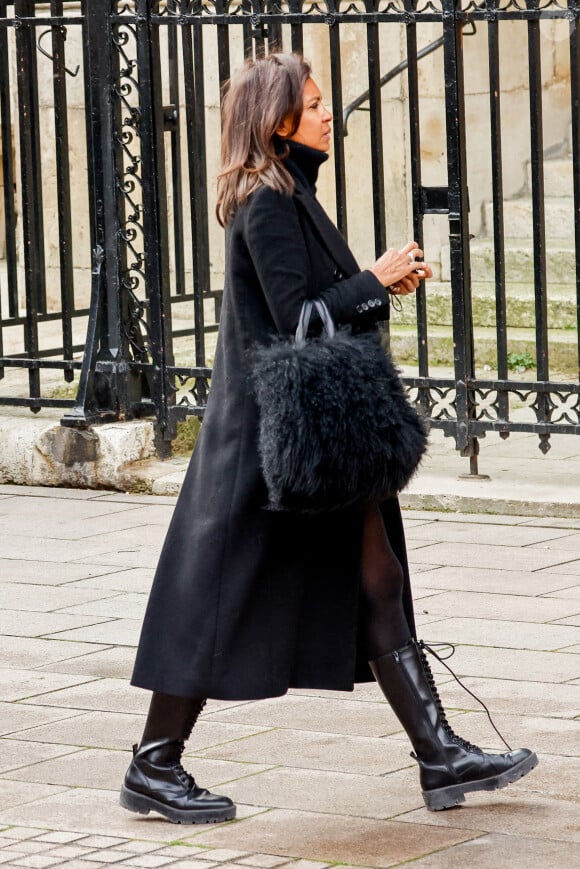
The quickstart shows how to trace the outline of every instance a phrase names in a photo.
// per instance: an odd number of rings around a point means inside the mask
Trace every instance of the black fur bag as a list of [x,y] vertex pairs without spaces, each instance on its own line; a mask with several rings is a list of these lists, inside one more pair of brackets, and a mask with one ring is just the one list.
[[[403,489],[416,470],[427,445],[426,431],[422,419],[409,401],[398,373],[376,332],[353,335],[348,327],[336,330],[326,305],[320,300],[304,302],[295,339],[275,341],[272,345],[257,348],[253,355],[252,380],[260,413],[259,430],[259,455],[272,509],[316,513],[372,502],[379,502]],[[313,306],[317,309],[324,327],[320,337],[306,339]]]

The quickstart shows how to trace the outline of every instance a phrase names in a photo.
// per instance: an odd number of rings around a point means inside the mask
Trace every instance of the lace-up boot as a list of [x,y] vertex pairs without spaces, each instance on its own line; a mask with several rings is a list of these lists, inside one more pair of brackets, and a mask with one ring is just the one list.
[[194,778],[182,767],[181,760],[184,746],[182,742],[161,739],[134,747],[134,757],[125,777],[120,799],[122,807],[144,815],[155,810],[174,823],[215,823],[235,818],[236,808],[229,798],[214,794],[197,786]]
[[415,751],[412,755],[419,763],[422,792],[427,808],[434,811],[452,807],[464,801],[466,792],[502,788],[522,777],[532,770],[538,763],[537,755],[527,749],[519,749],[503,754],[489,754],[455,734],[447,720],[430,667],[422,649],[412,640],[406,645],[371,662],[370,665],[376,680],[409,737]]
[[[197,786],[194,777],[183,768],[181,761],[185,744],[205,703],[205,699],[193,698],[181,698],[155,693],[153,697],[143,739],[140,744],[133,747],[133,759],[126,774],[120,797],[120,804],[128,810],[142,814],[156,811],[174,823],[215,823],[235,818],[236,806],[229,798],[215,794]],[[152,735],[164,730],[167,736],[157,737]]]

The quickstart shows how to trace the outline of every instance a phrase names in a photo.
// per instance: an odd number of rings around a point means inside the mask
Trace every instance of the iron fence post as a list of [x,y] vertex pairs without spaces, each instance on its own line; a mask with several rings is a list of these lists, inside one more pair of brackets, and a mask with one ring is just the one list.
[[461,0],[442,0],[443,9],[444,67],[446,112],[450,264],[455,379],[456,383],[456,422],[455,435],[457,447],[464,456],[475,457],[477,453],[477,445],[471,431],[470,423],[473,417],[473,400],[470,383],[475,374],[469,240],[468,200],[465,124],[462,25],[456,15],[456,8]]

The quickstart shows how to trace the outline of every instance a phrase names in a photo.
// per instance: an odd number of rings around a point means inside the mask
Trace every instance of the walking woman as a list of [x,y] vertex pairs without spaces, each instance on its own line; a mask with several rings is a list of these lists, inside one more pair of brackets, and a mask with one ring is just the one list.
[[226,227],[226,276],[220,328],[207,412],[162,551],[143,626],[132,684],[153,691],[146,727],[121,789],[121,804],[129,810],[146,814],[153,809],[173,822],[200,823],[233,819],[236,808],[228,798],[201,789],[181,764],[184,745],[207,699],[246,700],[282,696],[291,688],[352,690],[354,682],[376,680],[413,743],[426,805],[435,810],[462,802],[467,791],[502,787],[529,772],[538,763],[534,753],[524,749],[492,756],[455,735],[446,719],[423,649],[417,642],[401,515],[397,500],[312,516],[266,509],[268,498],[257,451],[258,412],[249,382],[248,361],[250,348],[294,333],[305,298],[322,297],[336,323],[369,330],[389,316],[390,294],[410,294],[431,272],[415,242],[388,251],[364,272],[316,198],[317,174],[329,151],[332,118],[304,60],[297,55],[275,54],[247,65],[232,79],[223,108],[222,170],[218,183],[218,217]]

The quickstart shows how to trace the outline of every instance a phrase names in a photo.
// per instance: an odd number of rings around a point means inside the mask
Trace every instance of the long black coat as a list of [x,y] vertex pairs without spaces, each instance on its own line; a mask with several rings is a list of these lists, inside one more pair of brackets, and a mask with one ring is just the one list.
[[[173,516],[156,573],[142,631],[132,685],[176,695],[232,699],[251,699],[282,695],[291,687],[351,690],[354,682],[373,679],[358,640],[359,591],[363,512],[350,509],[314,517],[268,511],[266,492],[257,454],[257,409],[248,384],[248,349],[278,333],[293,333],[305,297],[322,295],[337,323],[352,323],[364,327],[388,316],[388,293],[370,271],[361,272],[349,248],[316,199],[312,185],[322,154],[294,146],[288,164],[297,182],[293,197],[262,187],[238,211],[227,233],[226,277],[222,313],[210,396],[204,422]],[[414,622],[399,502],[393,499],[381,505],[389,539],[406,575],[405,608],[412,631]]]

